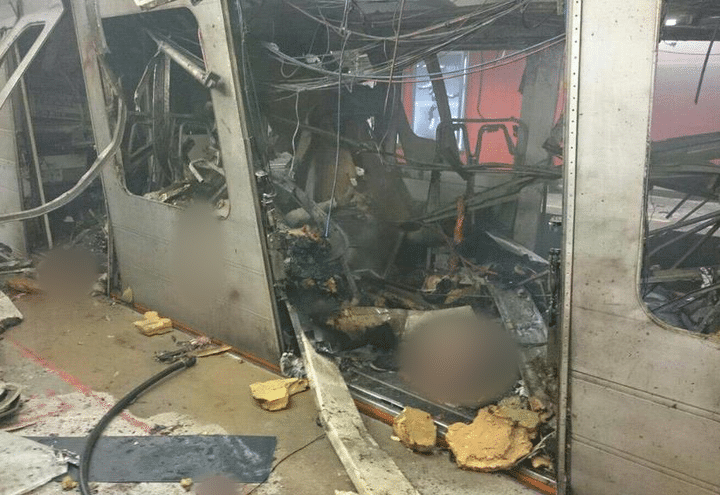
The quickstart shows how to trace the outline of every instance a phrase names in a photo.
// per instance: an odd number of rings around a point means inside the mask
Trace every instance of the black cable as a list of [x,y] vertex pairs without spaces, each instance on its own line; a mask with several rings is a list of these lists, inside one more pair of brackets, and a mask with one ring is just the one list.
[[253,493],[258,489],[268,480],[270,476],[280,464],[289,458],[325,437],[325,433],[322,433],[314,439],[309,442],[301,447],[290,453],[281,459],[272,467],[267,479],[263,481],[253,488],[247,495],[251,495]]
[[179,370],[191,367],[196,363],[196,357],[190,357],[174,364],[166,368],[141,384],[134,389],[119,401],[102,417],[89,434],[83,451],[79,468],[79,487],[81,495],[93,495],[88,483],[88,478],[92,453],[96,443],[107,426],[118,414],[132,403],[143,393],[152,386],[166,377]]
[[706,53],[699,80],[694,101],[694,104],[697,106],[705,74],[705,73],[712,50],[715,41],[717,36],[718,31],[720,28],[720,18],[715,28]]

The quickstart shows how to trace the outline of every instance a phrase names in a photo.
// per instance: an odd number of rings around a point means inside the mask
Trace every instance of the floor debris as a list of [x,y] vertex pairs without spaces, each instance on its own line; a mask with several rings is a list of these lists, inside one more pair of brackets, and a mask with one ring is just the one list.
[[461,468],[486,472],[507,469],[515,465],[518,461],[531,452],[533,446],[529,431],[521,426],[516,426],[512,420],[494,415],[487,409],[482,409],[478,414],[475,420],[469,425],[457,423],[450,426],[446,435],[446,440],[458,464]]
[[216,345],[207,337],[203,336],[187,341],[182,341],[176,340],[173,336],[173,339],[179,348],[174,350],[155,353],[155,360],[164,363],[173,363],[181,359],[188,357],[207,357],[221,354],[232,350],[232,346],[228,345]]
[[427,453],[432,451],[436,444],[437,434],[437,429],[433,419],[428,413],[414,408],[406,407],[401,414],[394,419],[393,426],[393,432],[399,439],[402,444],[414,451]]
[[329,439],[353,484],[360,495],[379,495],[383,494],[404,495],[419,495],[417,491],[386,452],[382,450],[366,429],[339,369],[330,359],[317,353],[301,328],[298,315],[294,308],[288,304],[290,314],[309,378],[313,381],[313,389],[321,421]]
[[270,411],[276,411],[288,408],[290,396],[308,389],[309,383],[308,379],[290,378],[286,379],[279,379],[256,383],[250,385],[251,393],[263,409]]
[[531,465],[536,469],[544,468],[549,469],[553,469],[554,465],[552,460],[545,456],[540,455],[532,458],[531,461]]
[[10,327],[19,324],[23,319],[23,315],[17,308],[6,294],[0,291],[0,333]]
[[61,484],[63,491],[69,491],[74,489],[78,487],[78,482],[74,480],[71,476],[66,476],[62,479]]
[[168,318],[160,318],[157,312],[153,311],[144,312],[144,319],[142,320],[135,321],[134,324],[140,332],[147,336],[151,336],[160,335],[172,331],[172,321]]
[[53,449],[17,435],[4,432],[0,432],[0,490],[0,495],[21,495],[42,486],[58,476],[67,472],[67,464],[57,457]]
[[40,285],[36,280],[24,277],[17,277],[11,279],[6,282],[7,289],[20,293],[33,294],[41,293],[42,289]]
[[531,434],[531,438],[534,438],[537,429],[541,422],[540,414],[531,410],[523,408],[520,397],[514,396],[502,400],[495,406],[489,406],[488,411],[498,417],[509,419],[515,424],[524,428]]
[[13,416],[22,406],[20,397],[21,393],[21,387],[18,385],[0,382],[0,421]]
[[220,345],[222,346],[217,346],[194,352],[192,355],[199,357],[207,357],[221,354],[232,350],[232,346],[228,345]]
[[123,292],[120,299],[124,302],[128,304],[132,304],[134,299],[133,292],[131,287],[127,287]]
[[183,478],[180,482],[181,487],[187,491],[191,491],[190,490],[194,484],[192,478]]
[[533,448],[533,441],[538,435],[539,428],[548,417],[542,402],[534,398],[525,400],[518,396],[511,396],[503,399],[497,404],[481,409],[472,424],[456,423],[450,426],[446,435],[446,440],[456,459],[457,464],[462,468],[480,471],[492,471],[508,469],[531,454],[536,454],[544,444],[545,437]]

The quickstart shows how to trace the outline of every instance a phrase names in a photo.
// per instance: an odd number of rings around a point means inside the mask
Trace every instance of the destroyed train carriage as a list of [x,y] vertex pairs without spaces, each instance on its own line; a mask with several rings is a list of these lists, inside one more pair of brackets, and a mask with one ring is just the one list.
[[[715,493],[720,489],[718,444],[720,392],[713,377],[720,364],[716,233],[720,216],[716,211],[720,146],[716,127],[695,127],[692,133],[662,134],[657,124],[648,137],[654,75],[660,92],[665,66],[657,43],[709,40],[720,12],[702,2],[645,0],[501,1],[444,2],[159,0],[70,1],[28,6],[14,24],[17,37],[40,18],[46,28],[24,49],[30,61],[63,15],[72,15],[78,46],[97,155],[88,180],[101,174],[111,227],[110,286],[119,294],[131,290],[135,302],[241,349],[251,360],[301,376],[302,339],[337,364],[351,393],[369,412],[395,416],[406,406],[426,412],[450,446],[468,424],[501,430],[514,440],[490,462],[481,462],[453,448],[457,461],[472,470],[513,469],[516,476],[557,493],[646,493]],[[650,205],[677,197],[681,220],[659,227]],[[717,64],[711,63],[704,88],[717,89]]]

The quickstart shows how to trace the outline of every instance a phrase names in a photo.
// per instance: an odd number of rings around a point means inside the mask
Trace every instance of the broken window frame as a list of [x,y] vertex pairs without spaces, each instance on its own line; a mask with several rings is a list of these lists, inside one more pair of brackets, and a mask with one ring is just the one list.
[[20,15],[12,29],[4,35],[0,43],[0,61],[4,62],[11,53],[12,49],[23,34],[29,29],[36,26],[43,26],[41,31],[24,57],[19,60],[15,69],[8,79],[6,83],[0,91],[0,108],[4,104],[29,67],[34,59],[46,42],[64,13],[64,9],[61,1],[55,0],[47,9],[33,12],[24,15]]

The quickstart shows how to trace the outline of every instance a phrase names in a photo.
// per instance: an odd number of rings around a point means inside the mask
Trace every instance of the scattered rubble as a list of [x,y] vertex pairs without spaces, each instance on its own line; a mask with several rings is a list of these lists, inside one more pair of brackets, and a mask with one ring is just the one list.
[[21,392],[22,388],[18,385],[9,383],[4,383],[0,381],[0,420],[3,420],[16,414],[18,410],[22,407],[21,398]]
[[446,439],[450,449],[454,455],[458,466],[465,469],[487,472],[507,469],[515,465],[518,461],[531,452],[533,446],[530,433],[526,428],[516,425],[512,420],[494,415],[486,408],[480,411],[474,421],[470,424],[456,423],[449,426]]
[[251,393],[263,409],[270,411],[277,411],[287,408],[289,404],[289,397],[308,389],[309,383],[308,379],[288,378],[255,383],[250,385]]
[[8,289],[19,293],[34,294],[42,293],[42,289],[40,285],[36,280],[24,277],[18,277],[10,279],[5,283]]
[[175,350],[160,352],[155,354],[155,360],[168,364],[173,363],[183,358],[194,356],[195,357],[207,357],[221,354],[226,352],[232,350],[232,346],[228,345],[217,345],[213,344],[212,340],[204,336],[187,341],[179,341],[173,336],[172,338],[179,348]]
[[135,321],[134,324],[143,335],[150,336],[160,335],[172,331],[172,321],[168,318],[160,318],[157,312],[153,311],[144,312],[144,319],[142,320]]
[[133,292],[131,287],[127,287],[122,293],[121,298],[120,296],[121,301],[122,301],[128,304],[132,304],[134,299]]
[[[457,463],[461,468],[482,471],[492,471],[508,469],[528,456],[539,452],[547,437],[543,437],[534,448],[532,440],[538,436],[538,432],[545,419],[545,406],[536,398],[529,399],[526,403],[520,396],[510,396],[502,400],[497,404],[481,409],[472,424],[456,423],[450,426],[446,435],[446,440],[455,457]],[[545,456],[539,455],[532,460],[533,467],[543,466],[552,467],[552,461]]]
[[552,460],[545,456],[539,455],[531,459],[531,464],[533,468],[538,469],[544,468],[547,469],[553,469],[554,467]]
[[23,320],[23,316],[7,295],[4,292],[0,291],[0,333],[6,329],[18,324]]
[[280,362],[281,373],[285,376],[291,378],[306,378],[307,375],[302,358],[299,357],[290,352],[284,352],[281,357]]
[[212,347],[192,353],[195,357],[208,357],[221,354],[231,350],[233,346],[227,345],[218,346]]
[[181,487],[186,491],[190,491],[194,483],[192,479],[190,478],[183,478],[180,482]]
[[407,407],[393,420],[393,431],[403,445],[414,451],[427,453],[432,451],[436,444],[437,434],[437,429],[433,419],[428,413],[411,407]]
[[78,482],[74,480],[71,476],[68,475],[63,478],[61,482],[61,486],[63,491],[69,491],[74,489],[78,487]]
[[508,419],[516,425],[523,427],[529,432],[532,439],[535,436],[537,429],[541,422],[540,414],[531,410],[523,408],[520,397],[513,396],[502,400],[495,406],[488,406],[489,412],[495,416]]

